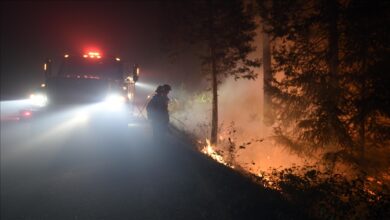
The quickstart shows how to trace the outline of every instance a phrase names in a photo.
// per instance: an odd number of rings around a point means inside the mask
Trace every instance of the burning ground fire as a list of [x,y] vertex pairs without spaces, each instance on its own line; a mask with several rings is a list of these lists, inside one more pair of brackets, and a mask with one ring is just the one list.
[[[256,181],[264,187],[280,191],[282,192],[282,190],[278,184],[277,185],[278,179],[271,176],[273,175],[271,171],[265,172],[267,171],[262,171],[254,172],[250,170],[245,169],[243,169],[252,174]],[[237,168],[230,163],[226,161],[221,153],[217,150],[215,146],[211,145],[210,141],[207,138],[205,142],[201,141],[198,141],[202,153],[208,156],[219,163],[224,165],[233,169]],[[381,199],[380,198],[370,187],[366,186],[365,185],[364,191],[368,193],[372,196],[377,197],[377,199]],[[373,177],[367,177],[367,181],[372,183],[374,182],[378,185],[382,185],[382,182]],[[220,141],[224,140],[223,139],[223,136],[219,137]]]
[[188,93],[184,90],[177,99],[182,101],[171,111],[176,120],[174,121],[176,126],[195,136],[198,140],[198,150],[219,163],[244,173],[250,173],[253,178],[262,185],[268,188],[272,188],[277,190],[279,184],[278,177],[272,172],[274,169],[276,174],[285,169],[297,167],[303,167],[307,164],[314,164],[322,158],[317,155],[305,157],[294,153],[294,149],[291,149],[277,142],[274,138],[274,128],[264,125],[262,113],[263,111],[261,91],[259,93],[259,88],[262,88],[261,79],[249,82],[230,79],[223,82],[219,88],[219,103],[221,111],[219,115],[220,121],[218,136],[219,145],[213,145],[205,138],[209,136],[210,128],[210,113],[211,98],[208,92],[196,94]]
[[[215,147],[211,145],[210,141],[207,138],[205,143],[201,142],[203,141],[198,141],[199,144],[205,144],[201,150],[201,152],[210,157],[217,162],[222,164],[233,169],[236,168],[232,165],[228,164],[220,154],[214,149]],[[260,172],[260,173],[256,175],[262,179],[262,185],[265,187],[272,188],[277,190],[281,190],[279,188],[274,186],[273,181],[267,176]],[[221,140],[221,135],[220,138]]]
[[[206,139],[205,145],[203,145],[203,147],[201,150],[201,152],[210,157],[217,162],[234,169],[235,167],[232,165],[228,164],[225,160],[222,155],[221,155],[216,151],[214,146],[211,145],[210,140]],[[263,175],[260,173],[257,175],[270,183],[266,185],[269,186],[271,186],[273,182],[266,177],[263,178]],[[199,144],[205,144],[201,141],[198,141]],[[220,135],[220,140],[223,139],[222,135],[221,137]]]
[[[210,141],[207,138],[205,142],[199,141],[197,142],[202,145],[201,152],[210,157],[214,160],[224,165],[233,169],[235,169],[235,167],[227,162],[226,161],[220,153],[216,150],[215,151],[215,147],[211,145]],[[258,172],[260,173],[253,173],[251,174],[255,175],[256,182],[260,183],[264,187],[280,191],[282,192],[282,190],[278,184],[276,184],[277,179],[272,178],[271,175],[266,172],[262,171]],[[377,197],[376,199],[380,199],[380,196],[379,196],[372,190],[369,187],[365,186],[364,190],[372,196]],[[375,182],[379,185],[382,185],[382,182],[379,181],[372,177],[369,177],[366,179],[370,182]]]
[[206,139],[206,143],[207,145],[203,147],[204,148],[200,151],[203,153],[211,157],[211,158],[224,165],[227,166],[232,167],[230,166],[229,166],[221,155],[216,152],[208,139]]

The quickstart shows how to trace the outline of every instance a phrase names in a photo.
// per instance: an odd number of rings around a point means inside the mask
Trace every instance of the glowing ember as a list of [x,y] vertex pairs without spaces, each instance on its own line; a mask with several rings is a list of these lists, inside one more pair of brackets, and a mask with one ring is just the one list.
[[213,159],[220,163],[226,165],[224,166],[229,166],[225,161],[221,155],[217,153],[211,145],[209,140],[207,138],[206,140],[207,146],[206,146],[201,150],[202,152],[203,153],[209,156]]

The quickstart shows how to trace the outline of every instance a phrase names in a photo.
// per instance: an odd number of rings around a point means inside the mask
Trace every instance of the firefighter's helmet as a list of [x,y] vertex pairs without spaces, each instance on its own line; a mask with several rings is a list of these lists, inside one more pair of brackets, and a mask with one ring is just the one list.
[[171,86],[167,84],[166,84],[162,86],[164,91],[167,92],[171,91]]
[[163,90],[163,86],[159,85],[156,89],[155,91],[158,95],[159,94],[163,93],[164,89]]

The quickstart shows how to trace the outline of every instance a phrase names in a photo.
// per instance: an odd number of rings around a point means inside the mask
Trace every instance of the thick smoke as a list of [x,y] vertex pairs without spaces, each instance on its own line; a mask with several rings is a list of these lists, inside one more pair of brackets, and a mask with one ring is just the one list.
[[[270,167],[274,168],[287,167],[297,164],[301,164],[304,159],[292,154],[282,146],[276,144],[272,137],[272,128],[263,125],[263,102],[262,79],[260,76],[257,80],[236,80],[229,78],[223,81],[219,88],[219,120],[220,126],[218,151],[226,158],[233,158],[233,165],[242,167],[252,172],[256,173],[260,170],[266,170]],[[171,109],[172,113],[172,122],[181,128],[194,134],[199,141],[203,141],[210,136],[211,100],[211,92],[207,91],[194,94],[187,93],[180,89],[173,94]]]

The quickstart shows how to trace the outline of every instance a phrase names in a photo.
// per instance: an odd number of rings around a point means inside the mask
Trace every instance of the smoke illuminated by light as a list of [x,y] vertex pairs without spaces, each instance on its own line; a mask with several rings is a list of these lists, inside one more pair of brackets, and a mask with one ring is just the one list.
[[139,88],[147,90],[154,91],[157,87],[157,85],[151,84],[140,82],[139,81],[134,85],[138,86],[136,87]]
[[74,119],[78,122],[85,122],[87,121],[89,117],[88,112],[84,111],[80,111],[76,113]]

